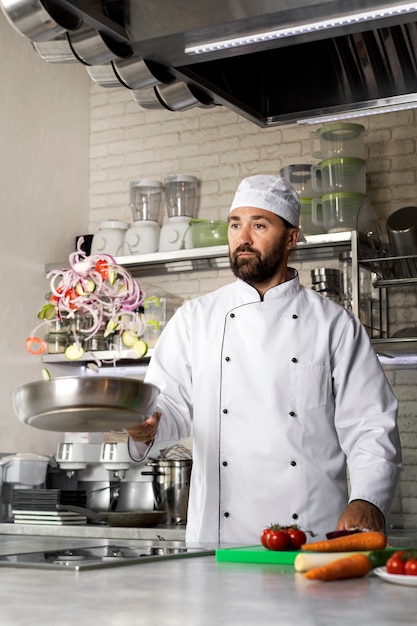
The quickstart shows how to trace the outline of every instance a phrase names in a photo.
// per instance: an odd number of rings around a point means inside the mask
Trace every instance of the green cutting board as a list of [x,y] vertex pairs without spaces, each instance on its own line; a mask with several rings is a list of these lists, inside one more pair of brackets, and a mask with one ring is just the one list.
[[[269,550],[260,545],[248,546],[225,548],[220,548],[216,550],[216,561],[232,562],[255,563],[294,564],[297,555],[301,553],[308,553],[308,551],[277,551]],[[392,553],[400,548],[389,547],[384,549]]]
[[256,563],[294,564],[295,558],[301,551],[275,551],[269,550],[260,545],[255,545],[253,546],[249,546],[225,548],[220,548],[216,550],[216,561],[239,562]]

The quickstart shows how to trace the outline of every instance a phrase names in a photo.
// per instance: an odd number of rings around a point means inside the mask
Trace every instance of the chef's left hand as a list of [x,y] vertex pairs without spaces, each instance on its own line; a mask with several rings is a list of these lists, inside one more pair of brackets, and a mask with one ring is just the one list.
[[374,505],[369,502],[362,500],[353,500],[348,505],[340,517],[335,530],[345,530],[355,528],[384,532],[384,519],[380,510]]

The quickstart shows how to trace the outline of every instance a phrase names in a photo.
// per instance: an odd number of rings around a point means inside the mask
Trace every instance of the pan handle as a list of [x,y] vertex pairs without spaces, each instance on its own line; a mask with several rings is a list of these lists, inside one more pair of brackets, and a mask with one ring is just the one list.
[[165,474],[164,472],[158,471],[143,471],[142,470],[141,475],[148,476],[164,476]]
[[105,523],[105,521],[101,515],[95,511],[86,508],[73,505],[58,504],[55,508],[59,511],[63,511],[72,512],[87,517],[91,522],[100,523]]

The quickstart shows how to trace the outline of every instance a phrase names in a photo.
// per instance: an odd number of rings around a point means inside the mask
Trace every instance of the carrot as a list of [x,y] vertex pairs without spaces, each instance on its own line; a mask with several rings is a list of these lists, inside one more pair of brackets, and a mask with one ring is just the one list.
[[387,544],[387,538],[384,533],[377,531],[364,531],[359,533],[338,537],[333,539],[325,540],[303,544],[300,549],[304,550],[317,552],[352,551],[368,551],[379,550],[385,548]]
[[313,568],[304,573],[304,577],[311,580],[325,580],[325,581],[346,579],[363,577],[372,569],[370,560],[366,555],[357,553],[329,563],[325,565]]

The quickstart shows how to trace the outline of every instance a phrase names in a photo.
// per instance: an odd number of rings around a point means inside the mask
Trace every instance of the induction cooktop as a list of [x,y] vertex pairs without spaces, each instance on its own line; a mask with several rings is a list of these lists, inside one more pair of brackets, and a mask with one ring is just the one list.
[[169,559],[213,555],[215,550],[199,548],[153,546],[137,547],[110,544],[111,545],[28,552],[0,556],[0,567],[11,567],[45,569],[79,571],[130,565]]

